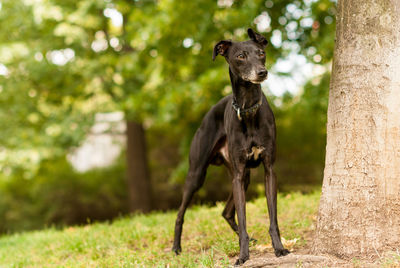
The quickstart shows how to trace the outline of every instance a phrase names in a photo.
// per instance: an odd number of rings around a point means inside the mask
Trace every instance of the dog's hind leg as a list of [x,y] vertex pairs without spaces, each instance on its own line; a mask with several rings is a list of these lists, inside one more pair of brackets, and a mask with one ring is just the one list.
[[[235,207],[233,197],[233,193],[231,192],[229,196],[225,207],[222,213],[223,218],[228,222],[233,231],[239,235],[238,226],[235,219]],[[250,169],[246,169],[245,174],[245,184],[244,186],[246,191],[250,182]]]
[[182,227],[184,220],[184,215],[187,208],[195,192],[199,190],[204,182],[207,167],[206,167],[202,169],[190,169],[185,183],[182,202],[180,206],[178,214],[175,225],[175,231],[174,242],[172,250],[178,255],[181,251],[181,241]]
[[238,230],[238,226],[235,219],[235,210],[233,198],[233,193],[231,192],[229,196],[225,207],[222,213],[223,218],[226,220],[232,229],[236,234],[239,234]]
[[178,255],[181,251],[181,241],[182,227],[184,220],[184,214],[195,192],[203,185],[205,178],[208,165],[213,162],[217,150],[220,145],[219,141],[223,140],[225,135],[223,126],[225,107],[232,100],[228,97],[226,97],[212,107],[210,111],[205,116],[200,126],[196,132],[191,144],[189,156],[189,170],[185,183],[182,201],[178,213],[175,225],[175,230],[174,241],[172,250]]
[[214,156],[214,148],[223,135],[218,127],[220,123],[213,118],[216,116],[215,108],[208,113],[194,137],[192,142],[189,157],[189,170],[184,187],[182,202],[179,209],[175,225],[175,233],[173,246],[172,250],[178,255],[181,251],[181,241],[182,227],[184,220],[184,215],[186,210],[189,205],[192,198],[196,191],[198,191],[204,182],[207,168]]

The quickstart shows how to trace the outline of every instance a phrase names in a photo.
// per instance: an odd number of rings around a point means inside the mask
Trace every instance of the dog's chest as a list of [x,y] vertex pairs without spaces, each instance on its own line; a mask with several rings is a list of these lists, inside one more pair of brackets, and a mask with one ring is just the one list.
[[262,153],[265,149],[263,146],[251,146],[251,147],[249,151],[246,155],[247,159],[249,160],[253,160],[257,161]]
[[262,153],[266,150],[264,146],[255,145],[251,145],[247,148],[236,150],[238,151],[230,152],[229,150],[227,141],[225,141],[223,145],[221,147],[219,151],[219,152],[224,159],[227,163],[230,163],[233,158],[237,158],[239,160],[247,162],[249,161],[253,163],[257,162],[258,163],[261,158]]

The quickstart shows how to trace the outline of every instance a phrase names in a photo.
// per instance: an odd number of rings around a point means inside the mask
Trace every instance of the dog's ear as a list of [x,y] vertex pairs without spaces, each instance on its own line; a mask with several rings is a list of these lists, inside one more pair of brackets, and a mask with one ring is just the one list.
[[232,42],[227,40],[222,40],[216,44],[214,48],[213,53],[212,59],[215,60],[215,57],[219,54],[226,57],[228,49],[232,44]]
[[248,28],[248,35],[250,39],[259,44],[264,48],[265,48],[268,43],[268,42],[265,38],[265,37],[252,30],[251,28]]

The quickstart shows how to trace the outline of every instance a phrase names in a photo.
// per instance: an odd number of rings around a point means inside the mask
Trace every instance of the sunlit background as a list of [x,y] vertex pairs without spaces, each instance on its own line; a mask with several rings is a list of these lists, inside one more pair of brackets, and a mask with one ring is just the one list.
[[[247,40],[247,28],[251,27],[267,37],[269,44],[266,49],[269,78],[261,85],[275,113],[277,125],[277,159],[275,165],[280,191],[308,192],[321,186],[324,161],[326,113],[335,26],[335,1],[246,0],[242,1],[226,0],[181,1],[167,0],[91,0],[71,1],[49,0],[0,0],[0,189],[0,232],[8,232],[110,219],[133,211],[166,210],[176,208],[180,202],[182,185],[186,175],[190,142],[205,113],[222,97],[231,93],[227,65],[222,56],[212,61],[212,51],[215,44],[222,39]],[[214,203],[227,198],[230,190],[230,179],[223,167],[211,167],[208,172],[206,183],[195,198],[197,203]],[[263,194],[262,169],[252,170],[252,182],[247,195],[248,200]]]

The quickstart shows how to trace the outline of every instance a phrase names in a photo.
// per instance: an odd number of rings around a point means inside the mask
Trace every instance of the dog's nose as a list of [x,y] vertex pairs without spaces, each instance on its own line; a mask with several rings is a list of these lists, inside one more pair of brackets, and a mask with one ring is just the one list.
[[257,73],[259,77],[265,77],[268,73],[268,71],[266,70],[262,70]]

